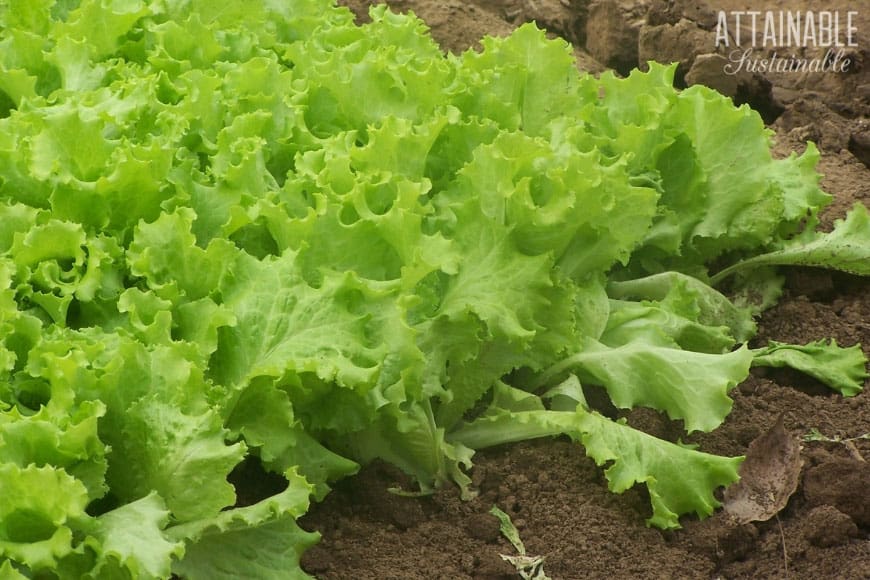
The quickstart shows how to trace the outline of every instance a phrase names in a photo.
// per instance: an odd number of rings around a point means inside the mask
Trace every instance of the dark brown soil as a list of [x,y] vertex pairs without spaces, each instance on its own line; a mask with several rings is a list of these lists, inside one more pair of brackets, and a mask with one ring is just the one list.
[[[401,473],[383,464],[368,465],[359,475],[342,482],[300,522],[304,528],[321,532],[323,541],[302,558],[305,569],[323,580],[495,579],[520,577],[499,555],[516,553],[499,532],[497,519],[487,513],[494,504],[512,517],[529,554],[545,557],[544,569],[550,578],[689,579],[870,579],[870,440],[857,438],[870,432],[870,389],[853,398],[843,398],[797,372],[767,370],[756,372],[733,391],[734,411],[717,431],[688,438],[707,452],[739,456],[782,415],[786,431],[802,442],[803,465],[798,486],[785,508],[772,520],[736,526],[721,512],[704,521],[686,517],[681,530],[666,532],[644,526],[650,505],[644,489],[636,488],[618,496],[608,492],[601,469],[585,456],[582,447],[565,439],[533,441],[479,452],[472,475],[481,495],[473,501],[460,501],[457,489],[448,486],[429,498],[402,497],[386,491],[390,486],[413,487]],[[808,138],[817,142],[822,150],[823,187],[837,198],[822,219],[827,227],[857,201],[870,206],[870,172],[868,168],[870,60],[866,47],[870,24],[865,13],[858,23],[861,44],[855,54],[858,64],[849,74],[824,77],[771,76],[746,83],[734,99],[767,104],[779,154],[801,149]],[[391,4],[399,11],[412,9],[432,26],[433,33],[447,50],[465,50],[485,34],[507,34],[519,21],[532,18],[576,44],[579,66],[595,72],[603,67],[583,50],[588,38],[607,32],[585,27],[589,13],[611,3],[627,19],[659,24],[687,19],[703,31],[711,10],[739,9],[740,1],[723,0],[708,7],[702,2],[587,2],[550,0],[479,0],[471,4],[454,0],[399,0]],[[870,356],[870,280],[806,269],[789,271],[786,294],[760,321],[758,343],[771,339],[798,344],[833,337],[843,346],[860,343]],[[681,432],[653,411],[632,411],[627,417],[633,425],[669,439]],[[804,0],[787,3],[791,9],[836,10],[837,6]],[[803,441],[812,428],[834,441]],[[352,0],[347,3],[364,19],[366,1]],[[684,54],[679,59],[690,63],[696,54]]]

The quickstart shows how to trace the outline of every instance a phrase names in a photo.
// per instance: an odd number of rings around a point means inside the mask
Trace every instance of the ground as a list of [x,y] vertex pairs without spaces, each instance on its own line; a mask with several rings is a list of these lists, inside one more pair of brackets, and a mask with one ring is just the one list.
[[[749,444],[782,418],[787,435],[801,444],[798,484],[784,509],[768,521],[735,525],[720,512],[706,520],[684,517],[682,530],[664,532],[644,525],[650,509],[645,490],[637,487],[620,496],[608,492],[602,470],[584,455],[583,447],[564,439],[539,440],[478,452],[472,476],[481,494],[473,501],[460,500],[457,488],[446,487],[430,498],[403,497],[386,491],[390,486],[412,487],[402,474],[383,464],[368,465],[358,476],[343,481],[300,522],[304,528],[321,532],[323,541],[303,557],[303,568],[323,580],[504,579],[520,577],[499,555],[515,553],[488,512],[494,504],[511,516],[529,553],[545,557],[544,571],[554,580],[597,578],[712,578],[870,579],[870,440],[857,438],[870,432],[870,389],[845,399],[797,372],[758,371],[732,392],[734,410],[724,425],[712,433],[689,437],[705,451],[732,456],[746,454]],[[574,44],[580,67],[595,73],[607,66],[623,72],[650,59],[680,62],[679,82],[704,82],[758,109],[775,132],[777,154],[801,151],[811,139],[821,147],[822,187],[836,198],[822,218],[826,228],[857,201],[870,206],[870,51],[868,14],[856,15],[857,47],[846,47],[851,66],[847,72],[742,74],[728,79],[709,64],[717,58],[712,38],[717,12],[764,6],[732,0],[685,1],[603,0],[475,0],[398,0],[391,3],[396,11],[412,10],[426,21],[445,50],[460,51],[474,46],[484,34],[505,35],[519,22],[531,19]],[[770,339],[798,344],[833,337],[843,346],[859,343],[870,356],[870,280],[800,268],[789,272],[785,296],[759,322],[759,345]],[[637,411],[626,414],[630,423],[661,437],[675,439],[681,432],[655,412]],[[849,2],[766,2],[777,9],[849,11]],[[346,3],[364,20],[369,1],[351,0]],[[830,440],[806,441],[812,429]]]

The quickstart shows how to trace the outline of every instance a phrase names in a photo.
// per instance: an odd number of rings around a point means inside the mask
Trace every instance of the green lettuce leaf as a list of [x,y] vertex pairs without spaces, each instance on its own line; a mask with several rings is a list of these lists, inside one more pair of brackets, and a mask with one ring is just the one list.
[[453,431],[448,439],[478,449],[514,441],[565,434],[582,443],[587,453],[599,466],[610,465],[605,471],[611,492],[622,493],[637,483],[647,484],[653,512],[647,523],[662,528],[678,528],[680,515],[693,512],[702,517],[709,516],[720,504],[712,494],[717,488],[736,482],[742,457],[728,458],[716,456],[656,438],[630,427],[623,422],[613,421],[585,408],[580,401],[574,400],[575,411],[546,410],[539,398],[522,392],[511,394],[512,387],[502,386],[503,394],[497,398],[482,416]]
[[88,494],[84,485],[61,469],[48,466],[40,467],[34,464],[24,467],[5,462],[0,465],[0,489],[4,490],[0,498],[0,522],[4,523],[0,531],[0,556],[38,571],[49,571],[56,567],[59,560],[74,552],[73,529],[77,527],[78,520],[86,518],[85,509],[88,502]]
[[173,572],[191,580],[204,579],[231,579],[240,577],[305,579],[310,577],[299,568],[299,558],[303,551],[317,541],[319,534],[303,531],[294,521],[308,509],[308,496],[312,489],[292,468],[285,473],[288,483],[287,489],[254,505],[224,511],[213,517],[175,526],[167,531],[171,538],[187,542],[184,557],[173,565]]
[[125,458],[124,463],[112,461],[109,482],[123,500],[132,501],[155,491],[164,499],[174,518],[179,521],[188,521],[208,516],[235,503],[236,496],[233,488],[226,480],[227,475],[244,458],[245,448],[241,443],[226,445],[226,433],[217,414],[208,412],[198,415],[187,414],[154,396],[145,396],[129,407],[121,441],[115,444],[114,451]]
[[615,423],[596,413],[585,413],[579,422],[580,439],[589,455],[600,466],[613,462],[605,471],[610,490],[616,493],[624,492],[636,483],[645,483],[649,491],[653,513],[647,521],[649,525],[664,528],[680,527],[678,516],[692,511],[702,518],[711,515],[720,504],[713,493],[717,488],[734,483],[739,479],[737,471],[743,457],[727,458],[697,451],[680,445],[664,442],[620,423]]
[[736,342],[741,343],[747,341],[756,335],[756,326],[752,316],[753,311],[747,308],[741,308],[722,294],[700,280],[678,272],[665,272],[644,277],[628,280],[613,280],[608,282],[607,291],[611,298],[624,300],[628,299],[658,301],[666,300],[672,293],[682,296],[691,301],[697,322],[706,326],[725,325]]
[[93,526],[93,534],[84,541],[97,555],[97,562],[92,571],[92,578],[113,578],[128,575],[134,578],[166,578],[170,576],[172,560],[184,554],[183,542],[168,540],[165,530],[170,518],[170,514],[161,498],[155,491],[148,495],[100,515]]
[[845,219],[836,221],[832,233],[816,233],[808,232],[784,244],[782,248],[768,253],[758,255],[736,263],[718,272],[711,280],[714,285],[735,272],[750,268],[775,265],[811,266],[835,269],[859,275],[870,275],[870,214],[864,204],[858,203],[847,213]]
[[790,345],[771,340],[765,348],[753,349],[753,366],[766,367],[790,367],[805,373],[819,380],[844,396],[855,396],[863,389],[864,381],[869,377],[866,367],[867,362],[859,344],[846,348],[838,346],[835,340],[826,341],[821,340],[805,345]]
[[307,431],[301,421],[296,418],[287,392],[265,382],[255,382],[242,392],[227,421],[228,428],[242,436],[248,448],[257,450],[260,459],[265,467],[276,473],[282,473],[295,467],[315,489],[314,494],[316,499],[322,498],[329,490],[327,483],[355,473],[360,468],[358,464],[327,449]]
[[[550,120],[572,112],[576,105],[579,78],[569,46],[563,41],[545,42],[543,32],[532,22],[519,27],[508,39],[483,38],[483,52],[467,51],[462,55],[458,81],[467,86],[454,97],[455,104],[468,116],[494,119],[503,129],[510,131],[522,129],[525,134],[536,136],[543,133]],[[529,62],[537,62],[541,66],[529,67]]]
[[576,373],[581,381],[604,386],[616,407],[629,409],[640,405],[666,412],[673,419],[682,419],[688,431],[710,431],[720,425],[731,410],[732,402],[726,393],[747,377],[753,354],[746,346],[726,354],[697,353],[642,340],[634,340],[613,348],[589,339],[580,352],[564,359],[544,372],[539,380],[541,385],[570,372]]
[[108,489],[105,480],[107,468],[106,447],[99,437],[98,422],[105,412],[105,405],[99,401],[85,401],[76,409],[57,408],[53,405],[44,406],[33,414],[23,405],[17,406],[8,411],[0,412],[0,463],[17,465],[23,468],[30,465],[55,467],[63,470],[85,485],[90,501],[102,497]]

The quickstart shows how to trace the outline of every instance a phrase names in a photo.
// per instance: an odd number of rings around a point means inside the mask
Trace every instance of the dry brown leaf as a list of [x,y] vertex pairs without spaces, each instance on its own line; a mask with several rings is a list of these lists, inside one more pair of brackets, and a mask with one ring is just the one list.
[[767,521],[784,508],[790,497],[796,490],[803,463],[800,454],[801,447],[799,441],[787,433],[783,426],[783,418],[781,414],[775,425],[752,442],[747,450],[746,457],[740,469],[741,481],[725,490],[724,510],[736,523],[743,524],[755,521]]

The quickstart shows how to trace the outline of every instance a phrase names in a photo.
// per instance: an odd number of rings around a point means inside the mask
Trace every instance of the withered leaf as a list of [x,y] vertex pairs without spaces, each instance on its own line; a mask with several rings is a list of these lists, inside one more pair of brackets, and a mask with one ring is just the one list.
[[803,463],[800,454],[801,447],[798,440],[788,434],[784,428],[781,414],[775,425],[752,442],[747,450],[746,457],[740,469],[741,481],[725,490],[724,511],[738,524],[769,520],[785,507],[790,497],[796,490]]

